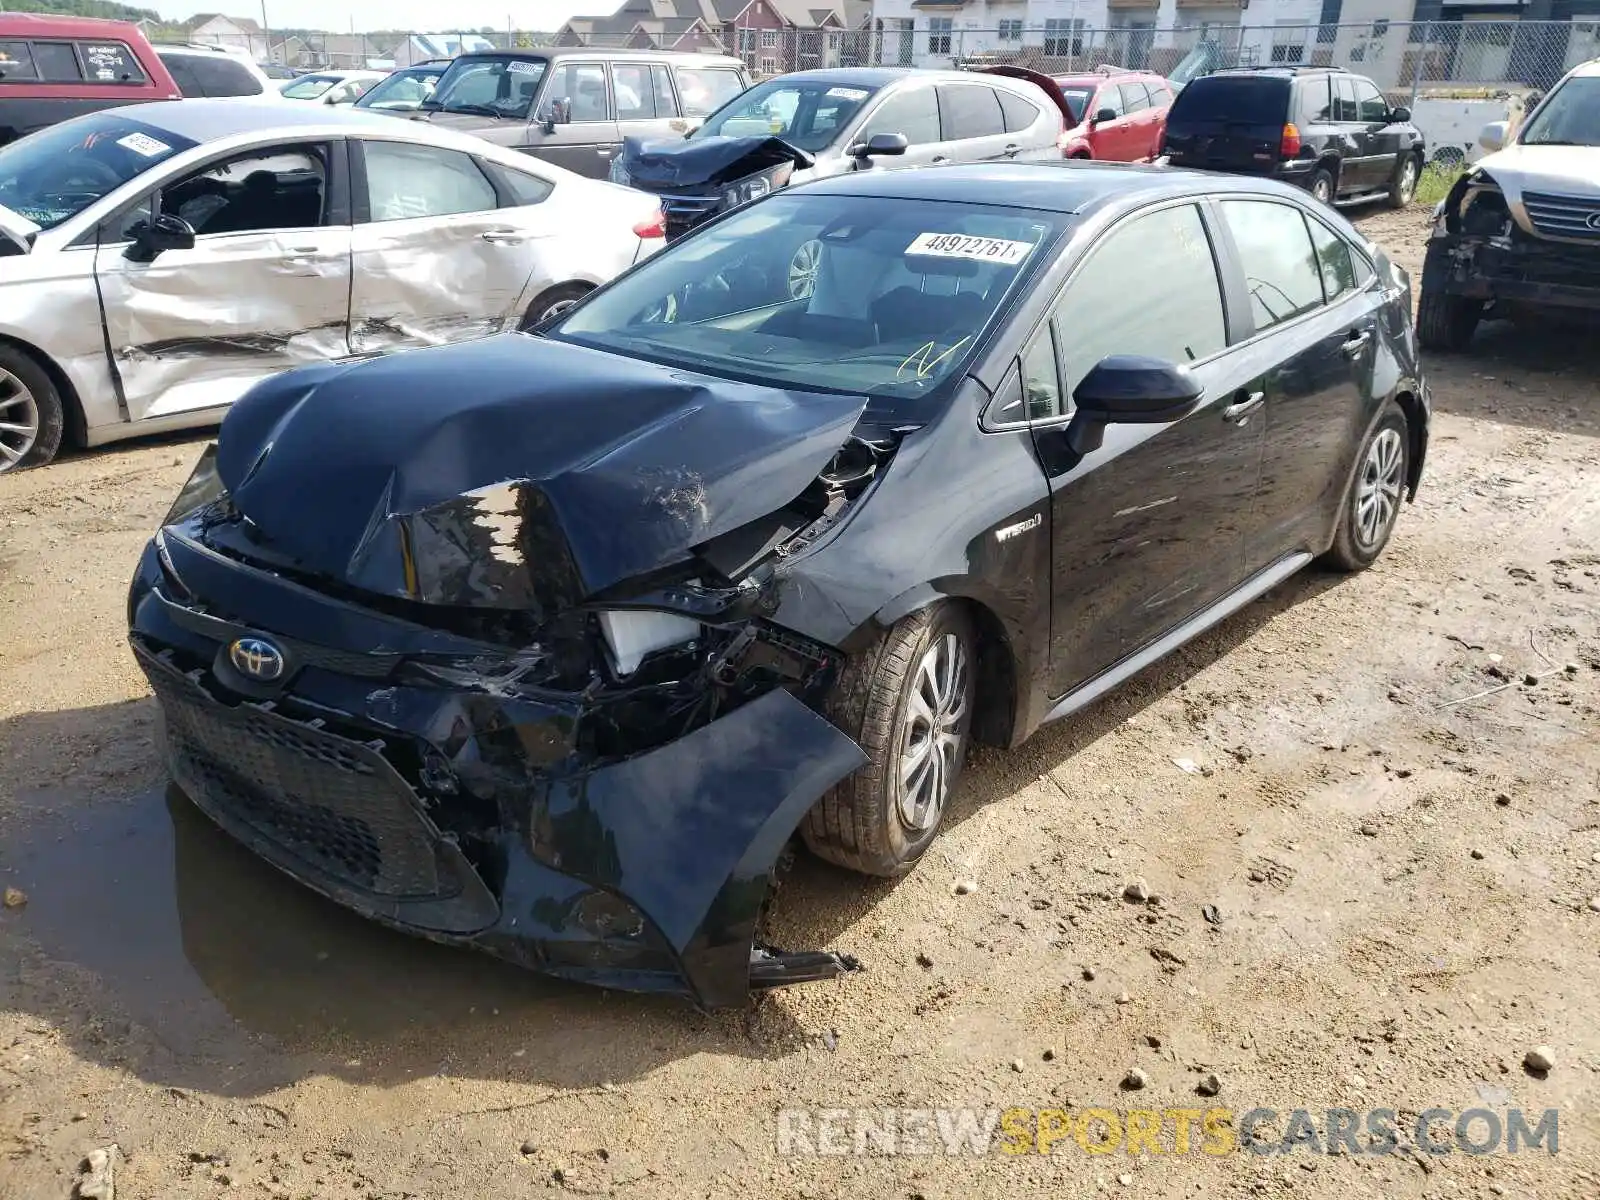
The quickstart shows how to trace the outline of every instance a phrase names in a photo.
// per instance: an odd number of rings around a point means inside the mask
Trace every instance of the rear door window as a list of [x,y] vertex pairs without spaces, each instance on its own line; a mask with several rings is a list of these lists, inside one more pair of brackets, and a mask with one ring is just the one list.
[[9,82],[36,81],[38,77],[29,43],[22,41],[0,41],[0,83]]
[[189,60],[189,65],[202,90],[201,94],[207,97],[233,97],[261,95],[264,91],[258,79],[242,64],[222,55],[209,58],[194,57]]
[[1150,106],[1148,94],[1142,84],[1126,83],[1118,86],[1121,94],[1124,113],[1129,114],[1144,110]]
[[651,86],[656,118],[674,118],[680,115],[678,103],[673,91],[669,69],[660,65],[650,66]]
[[1041,109],[1023,98],[1005,90],[995,89],[1000,101],[1006,132],[1017,132],[1029,129],[1039,119]]
[[425,217],[437,217],[493,210],[499,206],[494,188],[470,155],[453,149],[383,141],[365,141],[363,145],[371,220],[377,222]]
[[1287,80],[1267,77],[1213,78],[1196,80],[1179,92],[1170,112],[1173,123],[1225,123],[1271,125],[1283,125],[1288,104],[1289,85]]
[[994,90],[987,87],[975,85],[943,85],[936,88],[943,140],[949,141],[971,139],[1003,134],[1005,130],[1004,117]]
[[35,42],[32,47],[35,65],[42,82],[78,82],[84,78],[77,54],[72,44],[61,42]]
[[1357,111],[1353,80],[1346,78],[1336,78],[1332,80],[1334,91],[1333,99],[1334,121],[1344,123],[1353,123],[1357,121]]
[[746,86],[737,71],[731,69],[678,67],[676,73],[684,115],[699,117],[707,116],[744,90]]
[[860,135],[862,141],[876,134],[903,134],[910,147],[935,143],[941,139],[939,113],[935,101],[933,88],[928,87],[914,87],[893,91],[868,119]]
[[1300,210],[1289,205],[1258,201],[1224,201],[1219,206],[1237,247],[1245,277],[1255,327],[1258,333],[1321,306],[1324,299],[1319,261]]
[[78,43],[78,50],[83,62],[86,79],[92,82],[126,84],[142,84],[146,78],[142,67],[128,46],[120,42],[95,41]]
[[646,65],[613,63],[612,68],[613,87],[619,120],[655,119],[658,115],[656,111],[655,96],[650,84],[650,68]]

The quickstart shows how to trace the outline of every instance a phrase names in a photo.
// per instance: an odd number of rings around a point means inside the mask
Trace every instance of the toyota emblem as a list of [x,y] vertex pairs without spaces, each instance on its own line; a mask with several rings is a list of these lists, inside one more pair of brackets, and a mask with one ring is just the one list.
[[254,636],[236,639],[230,646],[229,657],[233,665],[241,674],[255,681],[270,682],[277,680],[284,674],[285,660],[283,653],[269,641]]

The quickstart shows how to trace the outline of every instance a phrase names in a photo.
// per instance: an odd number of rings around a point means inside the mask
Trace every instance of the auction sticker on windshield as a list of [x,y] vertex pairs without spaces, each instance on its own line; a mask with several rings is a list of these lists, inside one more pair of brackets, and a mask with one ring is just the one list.
[[542,61],[538,62],[519,60],[513,60],[507,63],[506,70],[513,74],[524,75],[542,75],[545,65]]
[[157,139],[141,133],[135,132],[118,139],[116,143],[145,157],[152,157],[163,154],[169,151],[171,147]]
[[979,236],[928,232],[919,234],[904,252],[908,256],[919,256],[968,259],[1012,265],[1022,262],[1036,244]]

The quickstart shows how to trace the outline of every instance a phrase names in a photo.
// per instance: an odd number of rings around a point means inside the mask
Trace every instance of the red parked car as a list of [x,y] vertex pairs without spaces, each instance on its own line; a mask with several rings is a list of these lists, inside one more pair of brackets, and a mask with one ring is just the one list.
[[0,12],[0,145],[68,118],[119,105],[180,98],[181,92],[141,30],[131,23],[103,19]]
[[1053,77],[1071,109],[1077,125],[1063,133],[1060,145],[1066,158],[1148,162],[1159,155],[1167,112],[1174,100],[1168,81],[1154,73],[1124,71],[1103,67],[1097,73]]

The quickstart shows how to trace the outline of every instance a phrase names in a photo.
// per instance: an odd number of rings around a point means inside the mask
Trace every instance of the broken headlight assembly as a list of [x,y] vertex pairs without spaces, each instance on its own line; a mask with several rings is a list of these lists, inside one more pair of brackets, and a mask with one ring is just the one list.
[[227,498],[227,491],[217,470],[217,444],[213,442],[207,445],[189,478],[183,486],[162,522],[163,526],[174,524],[210,505]]
[[731,209],[761,198],[786,186],[792,176],[794,163],[786,162],[737,181],[722,189],[720,196],[723,209]]

